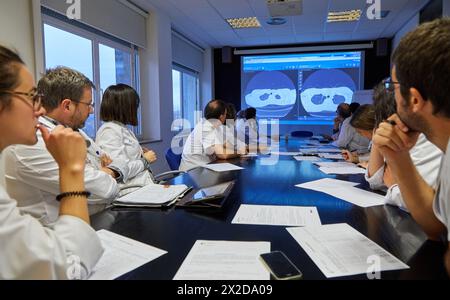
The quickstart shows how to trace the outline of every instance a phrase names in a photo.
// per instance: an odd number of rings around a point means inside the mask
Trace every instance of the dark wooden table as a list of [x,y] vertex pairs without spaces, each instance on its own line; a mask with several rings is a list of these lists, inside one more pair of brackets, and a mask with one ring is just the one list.
[[[219,211],[172,208],[166,210],[156,209],[110,209],[92,217],[92,223],[95,229],[105,229],[168,251],[165,255],[121,277],[120,279],[157,279],[168,280],[172,279],[196,240],[263,241],[271,241],[271,250],[282,250],[304,274],[304,279],[327,279],[283,226],[272,226],[235,225],[231,222],[240,205],[245,204],[304,206],[317,206],[322,224],[347,223],[410,266],[408,270],[382,272],[382,279],[447,279],[442,258],[446,249],[444,244],[427,241],[425,235],[409,214],[393,206],[381,206],[369,208],[362,208],[323,193],[296,188],[296,184],[328,177],[360,183],[360,188],[369,189],[362,175],[334,176],[323,175],[311,162],[298,162],[291,157],[283,156],[275,165],[265,165],[263,158],[236,159],[229,162],[246,168],[241,171],[217,173],[201,168],[195,169],[187,174],[174,179],[171,183],[192,185],[197,189],[236,179],[236,184],[228,199],[225,207]],[[301,141],[290,141],[281,148],[285,150],[297,151]],[[367,279],[366,275],[344,277],[343,279]]]

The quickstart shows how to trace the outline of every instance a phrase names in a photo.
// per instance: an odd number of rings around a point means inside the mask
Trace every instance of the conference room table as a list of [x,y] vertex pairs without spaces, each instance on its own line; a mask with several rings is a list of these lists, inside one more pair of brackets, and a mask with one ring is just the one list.
[[[295,185],[324,178],[334,178],[359,183],[359,188],[369,189],[363,175],[326,175],[309,161],[297,161],[291,156],[280,156],[276,164],[267,164],[267,155],[250,158],[240,158],[227,161],[244,168],[243,170],[219,173],[203,168],[197,168],[170,181],[169,184],[184,184],[199,189],[234,180],[235,185],[222,209],[190,209],[173,207],[166,209],[111,208],[92,217],[92,225],[97,230],[104,229],[167,251],[168,253],[119,278],[123,280],[172,280],[196,240],[237,241],[270,241],[272,251],[278,250],[283,251],[302,272],[305,280],[327,279],[302,248],[288,232],[284,226],[273,226],[232,224],[233,219],[241,204],[257,205],[310,206],[317,207],[322,224],[346,223],[373,241],[409,266],[410,269],[382,272],[381,279],[447,279],[443,259],[446,248],[444,243],[428,241],[424,233],[408,213],[396,207],[387,205],[363,208],[324,193],[295,187]],[[280,151],[297,151],[305,141],[300,138],[280,142]],[[343,277],[337,279],[367,279],[367,274]]]

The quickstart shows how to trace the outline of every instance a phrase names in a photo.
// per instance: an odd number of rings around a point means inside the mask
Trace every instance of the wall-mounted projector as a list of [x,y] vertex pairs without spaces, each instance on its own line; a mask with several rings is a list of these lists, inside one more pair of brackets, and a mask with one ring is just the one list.
[[269,11],[271,17],[275,17],[292,16],[301,15],[302,13],[302,6],[303,0],[267,0],[267,4]]

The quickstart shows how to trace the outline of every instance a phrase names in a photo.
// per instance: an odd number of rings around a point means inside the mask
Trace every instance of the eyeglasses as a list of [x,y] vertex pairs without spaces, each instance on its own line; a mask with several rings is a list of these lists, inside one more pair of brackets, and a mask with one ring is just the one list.
[[76,101],[72,100],[73,102],[86,105],[93,109],[95,109],[95,103],[87,103],[79,101]]
[[42,99],[44,96],[43,94],[39,93],[35,90],[27,93],[26,92],[8,91],[4,91],[1,93],[5,93],[11,95],[16,96],[21,100],[28,104],[34,111],[38,111],[41,109],[42,105]]
[[395,87],[395,84],[401,85],[400,84],[399,82],[392,81],[392,79],[390,78],[386,78],[388,79],[383,80],[383,84],[386,89],[386,90],[390,91],[394,91]]

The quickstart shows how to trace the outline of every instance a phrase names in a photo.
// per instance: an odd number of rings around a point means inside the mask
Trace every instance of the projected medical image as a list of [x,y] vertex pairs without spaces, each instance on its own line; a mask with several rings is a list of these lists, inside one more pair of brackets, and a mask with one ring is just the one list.
[[339,104],[355,101],[354,94],[364,89],[364,53],[360,51],[337,51],[331,52],[263,55],[247,56],[242,56],[241,85],[241,108],[254,107],[258,110],[257,118],[262,119],[279,120],[280,124],[289,125],[332,125]]
[[245,90],[245,102],[247,106],[256,108],[258,111],[258,118],[282,118],[288,115],[289,113],[294,107],[297,101],[297,94],[296,87],[288,76],[278,71],[274,71],[270,72],[265,72],[257,73],[249,82]]
[[304,81],[302,93],[300,94],[301,104],[306,112],[311,116],[321,118],[330,118],[336,115],[337,106],[342,103],[351,103],[353,95],[356,89],[356,85],[352,78],[344,71],[337,69],[333,69],[331,70],[321,70],[315,71]]

